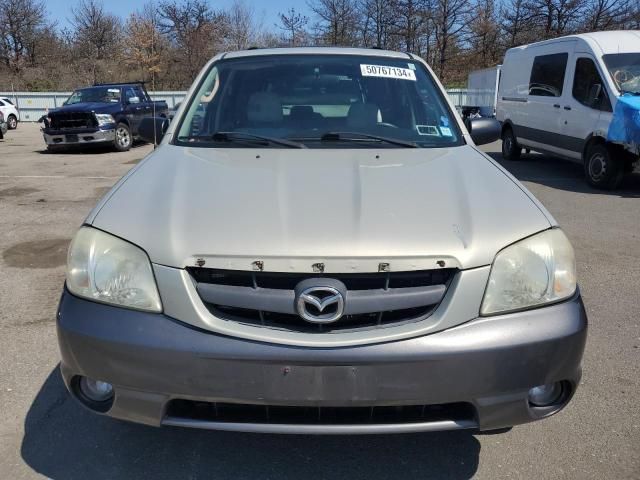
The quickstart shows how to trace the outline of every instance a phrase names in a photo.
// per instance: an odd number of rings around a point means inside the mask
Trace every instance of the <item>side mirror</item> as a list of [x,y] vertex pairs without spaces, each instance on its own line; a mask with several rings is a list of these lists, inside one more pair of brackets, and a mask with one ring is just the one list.
[[131,104],[136,104],[140,103],[140,98],[136,96],[128,98],[128,103]]
[[588,104],[594,107],[597,106],[597,105],[600,100],[602,92],[602,85],[600,84],[593,84],[590,89],[588,99]]
[[138,130],[138,135],[146,142],[154,144],[159,144],[167,130],[169,122],[166,118],[160,117],[144,117],[141,121]]
[[481,145],[491,143],[498,140],[501,135],[501,125],[498,120],[491,118],[475,118],[469,120],[466,124],[472,139],[476,145]]

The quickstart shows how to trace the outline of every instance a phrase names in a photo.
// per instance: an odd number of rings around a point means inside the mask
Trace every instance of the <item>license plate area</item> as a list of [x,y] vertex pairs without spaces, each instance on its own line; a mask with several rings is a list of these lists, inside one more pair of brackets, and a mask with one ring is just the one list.
[[289,400],[299,402],[300,400],[314,402],[346,402],[375,400],[377,396],[377,381],[374,369],[364,366],[321,366],[286,365],[277,367],[271,366],[264,368],[265,388],[268,397],[277,398],[285,402]]
[[78,134],[66,134],[65,137],[65,141],[68,143],[77,143],[79,140]]

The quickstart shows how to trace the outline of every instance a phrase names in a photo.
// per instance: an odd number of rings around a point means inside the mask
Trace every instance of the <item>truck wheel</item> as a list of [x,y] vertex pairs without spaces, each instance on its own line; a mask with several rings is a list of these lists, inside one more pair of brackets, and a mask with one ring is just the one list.
[[131,147],[132,139],[129,127],[124,123],[119,123],[116,128],[115,135],[114,146],[117,151],[121,152],[128,151]]
[[515,161],[520,159],[522,148],[518,144],[515,136],[511,128],[508,127],[503,130],[502,135],[502,155],[505,160]]
[[607,189],[614,189],[620,185],[624,172],[622,159],[614,158],[609,148],[603,144],[595,144],[588,148],[584,163],[585,175],[588,183],[596,188]]
[[17,119],[15,115],[10,115],[7,120],[8,128],[8,129],[13,130],[17,128]]

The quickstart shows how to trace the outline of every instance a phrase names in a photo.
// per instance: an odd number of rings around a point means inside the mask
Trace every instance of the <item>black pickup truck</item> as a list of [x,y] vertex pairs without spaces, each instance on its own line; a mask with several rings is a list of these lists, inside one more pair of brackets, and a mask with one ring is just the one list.
[[138,128],[143,117],[168,117],[168,104],[163,101],[152,101],[142,82],[130,83],[97,84],[91,87],[78,89],[64,102],[63,106],[49,111],[41,120],[44,124],[43,133],[48,150],[58,150],[73,146],[96,144],[111,145],[118,151],[127,151],[138,136]]

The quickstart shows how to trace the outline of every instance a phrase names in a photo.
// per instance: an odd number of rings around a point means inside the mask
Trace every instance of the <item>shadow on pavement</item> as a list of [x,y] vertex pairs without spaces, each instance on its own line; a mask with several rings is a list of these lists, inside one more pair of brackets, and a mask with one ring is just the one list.
[[574,192],[616,196],[624,198],[640,198],[640,173],[628,174],[624,176],[622,183],[618,189],[609,191],[596,189],[588,185],[585,179],[582,165],[577,163],[544,154],[533,153],[529,154],[523,154],[520,161],[505,161],[500,152],[487,152],[488,155],[498,162],[520,181],[532,182],[554,188]]
[[52,479],[152,478],[156,479],[203,478],[306,478],[428,478],[469,479],[477,471],[480,445],[471,433],[463,432],[399,435],[353,436],[302,436],[250,434],[149,427],[122,422],[88,412],[69,396],[57,367],[50,375],[36,397],[27,415],[21,453],[26,463],[37,472]]
[[[111,145],[102,145],[98,144],[94,145],[76,144],[63,148],[56,148],[50,150],[44,145],[33,152],[45,155],[57,155],[61,154],[70,155],[101,154],[114,153],[118,153]],[[130,149],[135,150],[148,144],[141,141],[134,141]]]

